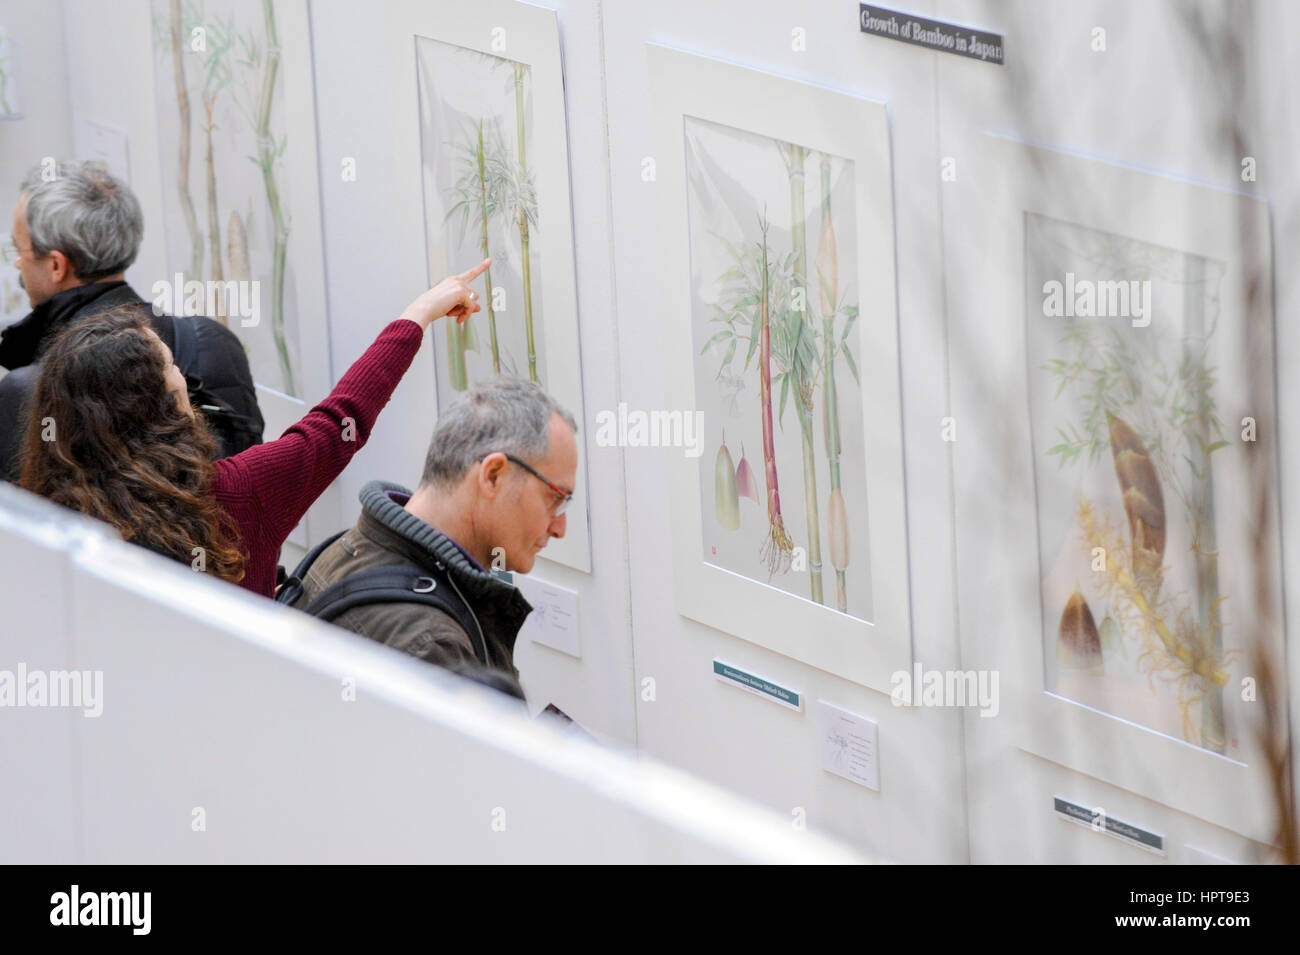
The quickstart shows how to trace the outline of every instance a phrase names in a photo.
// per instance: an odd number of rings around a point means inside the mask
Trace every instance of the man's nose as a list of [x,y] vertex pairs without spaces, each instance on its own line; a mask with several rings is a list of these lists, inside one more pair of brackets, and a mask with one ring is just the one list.
[[548,528],[549,535],[556,538],[564,537],[567,525],[567,514],[562,514],[553,518]]

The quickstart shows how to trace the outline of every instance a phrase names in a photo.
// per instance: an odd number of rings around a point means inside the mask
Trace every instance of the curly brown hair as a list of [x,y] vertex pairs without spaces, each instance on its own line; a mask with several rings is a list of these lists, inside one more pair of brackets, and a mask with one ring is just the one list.
[[79,321],[59,334],[46,350],[33,395],[21,452],[21,487],[114,526],[127,540],[187,564],[201,554],[205,571],[235,583],[244,576],[244,562],[237,527],[212,494],[218,445],[201,420],[186,412],[166,384],[167,363],[164,349],[137,309],[122,307]]

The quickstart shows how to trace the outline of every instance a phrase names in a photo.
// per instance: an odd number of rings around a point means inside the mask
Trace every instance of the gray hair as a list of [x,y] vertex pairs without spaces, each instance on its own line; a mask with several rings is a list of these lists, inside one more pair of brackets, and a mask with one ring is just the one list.
[[502,452],[527,460],[545,456],[549,450],[549,428],[552,415],[558,415],[576,432],[575,418],[536,383],[523,379],[501,376],[475,385],[449,405],[440,416],[432,436],[420,484],[446,488],[456,485],[474,464],[489,453]]
[[65,161],[58,163],[53,178],[49,178],[43,165],[33,168],[22,182],[21,191],[26,196],[25,217],[33,253],[38,259],[57,249],[65,255],[78,278],[87,282],[125,271],[135,260],[143,237],[143,215],[139,202],[127,185],[109,173],[97,162]]

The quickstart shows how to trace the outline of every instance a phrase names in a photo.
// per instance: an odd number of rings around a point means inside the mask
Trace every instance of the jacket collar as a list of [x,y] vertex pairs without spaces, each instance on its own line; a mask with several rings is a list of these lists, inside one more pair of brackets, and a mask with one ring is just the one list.
[[36,360],[44,343],[93,303],[98,311],[124,304],[137,304],[143,302],[124,281],[95,283],[74,287],[55,294],[34,308],[27,316],[0,332],[0,365],[11,370],[31,364]]
[[360,495],[363,512],[358,526],[362,532],[419,564],[440,570],[452,579],[485,625],[491,622],[495,631],[512,647],[517,631],[533,608],[516,587],[484,569],[469,557],[456,541],[404,509],[390,494],[409,498],[410,492],[399,485],[373,480],[364,486]]

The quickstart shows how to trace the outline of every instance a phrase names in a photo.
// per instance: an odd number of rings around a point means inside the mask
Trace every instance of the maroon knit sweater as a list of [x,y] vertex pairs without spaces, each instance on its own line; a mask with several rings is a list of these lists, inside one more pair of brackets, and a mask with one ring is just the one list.
[[[246,565],[240,586],[268,597],[273,596],[279,552],[288,534],[368,439],[374,423],[421,346],[424,330],[414,321],[400,319],[390,323],[323,401],[275,441],[256,446],[234,456],[216,461],[215,494],[218,501],[237,523]],[[353,420],[354,428],[345,429],[345,417]]]

